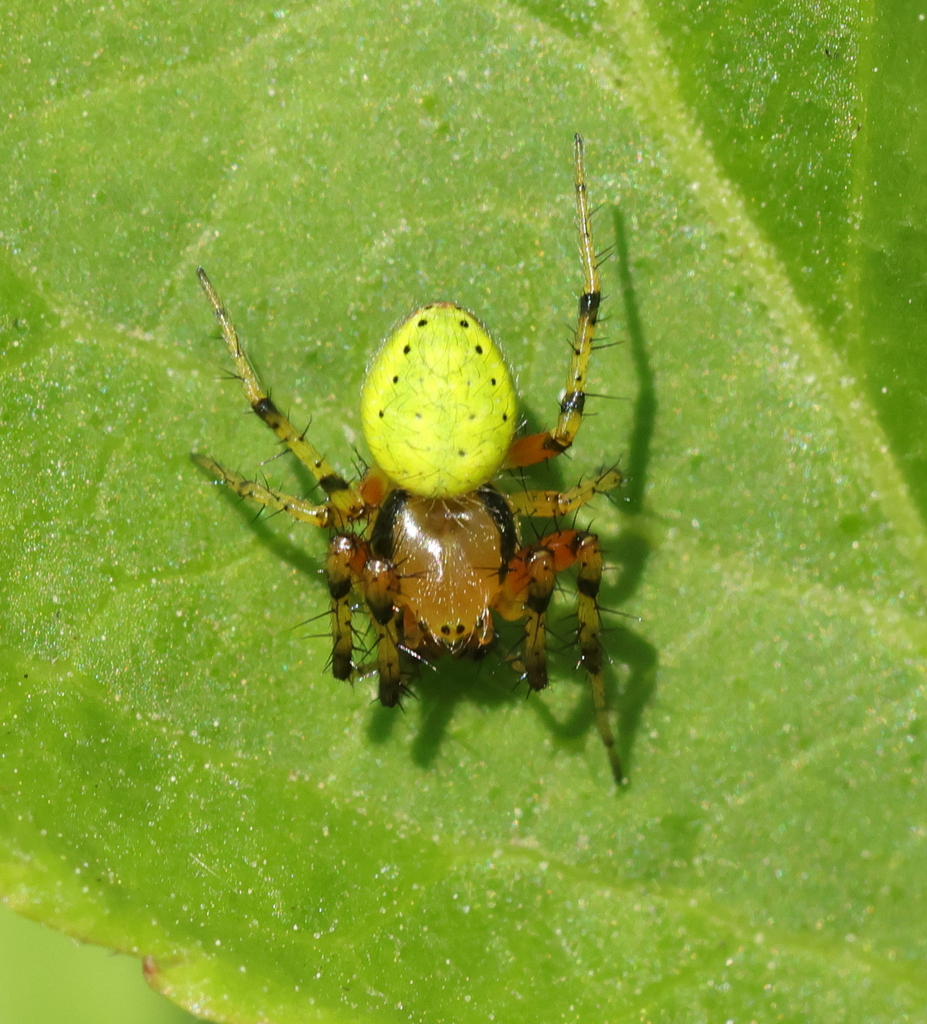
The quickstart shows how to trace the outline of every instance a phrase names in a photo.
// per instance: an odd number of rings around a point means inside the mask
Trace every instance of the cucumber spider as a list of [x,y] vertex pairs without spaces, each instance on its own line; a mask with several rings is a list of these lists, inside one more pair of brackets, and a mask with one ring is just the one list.
[[282,493],[223,468],[210,457],[195,454],[193,459],[242,497],[332,532],[325,566],[331,603],[332,673],[341,680],[356,675],[353,617],[356,599],[366,606],[375,634],[379,697],[384,706],[395,706],[407,689],[402,654],[431,662],[444,653],[476,661],[490,649],[497,635],[493,615],[524,622],[524,654],[514,663],[532,691],[547,687],[546,615],[558,573],[577,565],[578,646],[591,686],[597,725],[616,783],[623,777],[606,706],[597,597],[602,571],[599,539],[592,532],[559,528],[526,545],[519,539],[518,518],[528,516],[558,520],[623,481],[615,468],[563,492],[533,489],[504,494],[492,481],[502,469],[525,467],[558,456],[572,445],[583,418],[587,372],[601,299],[597,259],[593,245],[581,136],[574,139],[575,189],[583,286],[566,387],[555,429],[516,438],[517,412],[515,386],[499,349],[473,313],[448,302],[431,303],[415,311],[390,334],[371,363],[362,390],[360,416],[373,463],[360,481],[347,482],[278,408],[265,392],[206,273],[200,267],[198,276],[218,322],[251,408],[315,477],[326,498],[319,503]]

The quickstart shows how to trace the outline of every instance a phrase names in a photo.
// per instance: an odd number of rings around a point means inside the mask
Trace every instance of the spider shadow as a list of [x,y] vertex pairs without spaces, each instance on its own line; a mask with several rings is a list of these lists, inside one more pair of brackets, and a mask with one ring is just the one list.
[[[645,515],[644,502],[658,402],[654,374],[651,367],[631,269],[624,219],[619,209],[613,210],[617,272],[637,387],[621,505],[630,522],[606,553],[620,570],[617,580],[604,582],[600,594],[604,613],[630,599],[639,589],[654,546],[639,521]],[[413,685],[421,710],[421,724],[411,749],[413,760],[423,768],[433,765],[459,703],[465,699],[485,708],[525,701],[525,687],[498,657],[495,664],[460,662],[447,657],[434,666],[422,667]],[[606,650],[613,663],[604,671],[608,702],[618,719],[616,742],[623,765],[628,768],[644,710],[654,695],[659,661],[657,648],[629,625],[603,626]],[[559,721],[541,694],[532,695],[531,706],[549,732],[564,748],[580,748],[590,732],[595,733],[595,713],[590,689],[581,670],[555,671],[562,654],[551,650],[555,676],[573,677],[584,692],[568,717]],[[368,721],[368,738],[375,743],[387,742],[396,724],[395,710],[375,706]],[[544,463],[541,472],[554,475],[554,484],[562,489],[563,460]],[[570,631],[566,613],[551,624],[551,635]],[[525,540],[530,542],[531,520],[526,525]],[[529,415],[529,429],[537,430],[534,417]],[[507,686],[506,675],[513,681]]]
[[[403,711],[419,708],[420,724],[410,749],[413,761],[422,768],[430,768],[439,755],[446,735],[451,726],[458,704],[466,701],[488,711],[501,706],[517,704],[523,699],[518,686],[518,676],[494,654],[490,653],[484,660],[476,662],[445,657],[433,665],[421,666],[412,684],[413,696],[404,700]],[[371,742],[381,744],[389,741],[397,724],[396,709],[373,704],[366,734]]]
[[[222,500],[226,501],[247,524],[263,546],[291,567],[310,578],[320,572],[324,563],[324,554],[314,556],[288,540],[277,530],[270,526],[270,520],[282,515],[288,523],[295,522],[283,513],[266,513],[264,509],[255,510],[255,506],[239,496],[229,487],[218,484],[210,472],[197,465],[197,468],[204,478],[213,483],[220,492]],[[326,536],[325,531],[317,531]]]

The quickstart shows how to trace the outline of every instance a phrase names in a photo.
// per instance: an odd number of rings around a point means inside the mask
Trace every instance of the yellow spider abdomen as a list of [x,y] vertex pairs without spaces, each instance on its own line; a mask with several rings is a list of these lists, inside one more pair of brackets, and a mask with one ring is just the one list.
[[403,322],[384,342],[369,370],[362,390],[361,413],[364,433],[374,462],[395,485],[422,497],[447,498],[473,491],[491,479],[504,461],[512,441],[516,424],[516,400],[513,382],[500,351],[478,320],[469,312],[448,302],[423,306]]

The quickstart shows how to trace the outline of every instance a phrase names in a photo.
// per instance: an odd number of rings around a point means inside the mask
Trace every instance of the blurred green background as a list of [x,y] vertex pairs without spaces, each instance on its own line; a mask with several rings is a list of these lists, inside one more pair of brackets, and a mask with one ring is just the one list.
[[0,1024],[131,1024],[182,1024],[196,1019],[151,990],[144,982],[139,961],[135,958],[116,954],[101,947],[81,944],[41,924],[29,921],[0,904]]

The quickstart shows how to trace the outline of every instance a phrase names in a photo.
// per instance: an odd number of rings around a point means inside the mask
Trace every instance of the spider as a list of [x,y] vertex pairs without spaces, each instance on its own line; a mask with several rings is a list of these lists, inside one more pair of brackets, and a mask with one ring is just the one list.
[[[593,243],[581,136],[574,136],[575,191],[583,285],[566,386],[555,428],[516,438],[516,391],[502,354],[479,320],[471,312],[446,301],[419,307],[388,336],[370,365],[361,393],[361,419],[373,463],[359,481],[347,482],[279,409],[263,389],[223,305],[202,267],[197,271],[252,409],[314,476],[326,498],[318,503],[282,492],[228,470],[209,457],[194,453],[194,460],[243,498],[332,532],[325,567],[331,604],[332,672],[345,681],[364,671],[355,661],[355,604],[365,605],[374,630],[380,703],[391,708],[407,693],[408,657],[430,662],[447,652],[455,658],[481,659],[497,639],[493,614],[524,622],[524,653],[511,661],[533,692],[547,688],[546,616],[558,573],[577,565],[578,647],[591,686],[597,726],[617,784],[623,776],[608,715],[603,677],[598,594],[603,569],[598,536],[575,528],[560,528],[560,519],[623,481],[614,467],[566,491],[532,490],[505,493],[492,482],[502,469],[518,469],[559,456],[572,445],[583,417],[587,371],[601,299],[598,265]],[[530,543],[521,542],[517,519],[526,516],[553,519],[554,529]]]

